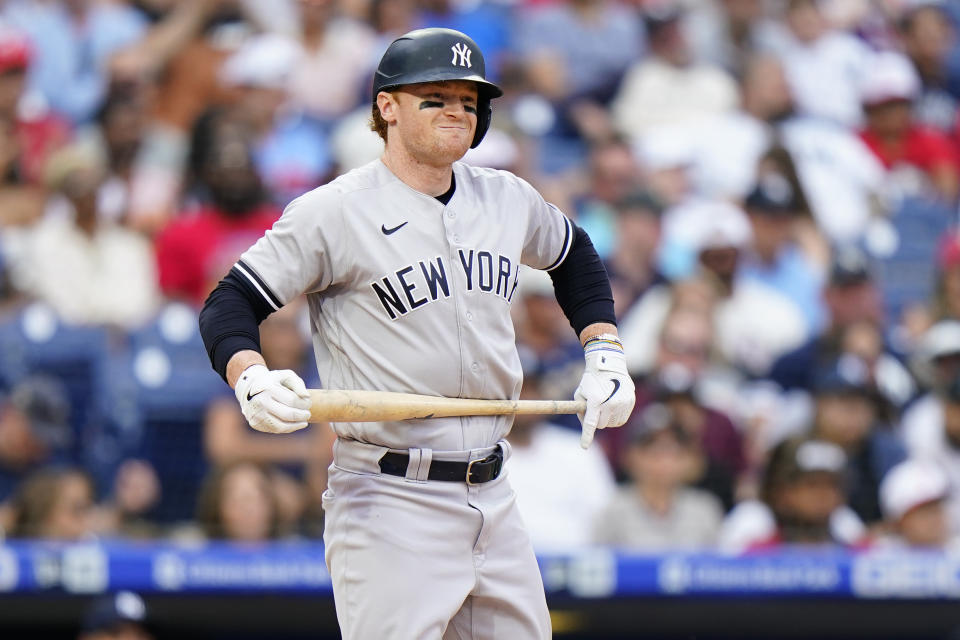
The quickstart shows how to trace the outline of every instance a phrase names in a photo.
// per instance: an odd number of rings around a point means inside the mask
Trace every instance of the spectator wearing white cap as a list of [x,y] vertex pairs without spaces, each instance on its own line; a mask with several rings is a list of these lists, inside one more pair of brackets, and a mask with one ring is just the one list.
[[[682,217],[678,215],[665,220],[664,236],[673,240],[664,240],[678,251],[689,251],[695,261],[695,272],[710,282],[718,300],[713,316],[716,332],[716,346],[723,360],[750,374],[759,375],[767,370],[775,358],[801,344],[807,336],[806,322],[794,303],[774,289],[757,282],[740,279],[738,269],[741,255],[750,245],[752,237],[749,223],[743,211],[733,205],[720,201],[699,203],[684,210]],[[652,344],[671,305],[670,287],[655,287],[637,303],[625,318],[621,330],[632,344]],[[633,373],[643,373],[643,363],[633,362],[630,366]]]
[[[901,425],[901,433],[910,456],[932,461],[947,473],[952,488],[960,488],[960,376],[943,389],[936,393],[929,394],[917,402],[905,416]],[[956,492],[948,499],[947,506],[952,530],[960,531],[960,496]],[[956,360],[958,354],[952,354],[952,359]]]
[[927,392],[917,399],[904,411],[900,423],[900,432],[912,453],[929,453],[940,441],[944,423],[944,407],[950,386],[960,374],[960,321],[949,319],[938,322],[921,336],[910,358],[910,366],[917,379]]
[[838,545],[851,547],[863,545],[866,532],[862,522],[847,506],[843,473],[848,460],[840,447],[825,441],[801,438],[783,441],[772,452],[763,477],[762,500],[743,501],[727,515],[719,536],[719,549],[730,552],[739,552],[772,549],[787,545],[824,546]]
[[893,52],[883,52],[875,55],[873,62],[865,74],[861,88],[861,99],[866,118],[866,126],[860,131],[860,136],[887,169],[899,190],[905,195],[938,197],[948,202],[954,202],[960,192],[960,167],[955,148],[943,133],[916,123],[912,111],[913,101],[918,97],[921,89],[920,79],[910,60],[901,54]]
[[951,493],[949,481],[946,475],[936,464],[920,459],[909,459],[896,466],[888,473],[880,487],[880,500],[891,535],[882,539],[881,544],[931,549],[943,549],[950,543],[955,533],[950,528],[945,504]]

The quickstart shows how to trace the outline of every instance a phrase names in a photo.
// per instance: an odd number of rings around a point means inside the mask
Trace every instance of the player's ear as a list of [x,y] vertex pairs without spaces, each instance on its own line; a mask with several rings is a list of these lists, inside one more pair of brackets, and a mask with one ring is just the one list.
[[377,96],[376,100],[383,119],[388,125],[397,122],[397,112],[398,104],[396,96],[392,93],[384,91],[380,91]]

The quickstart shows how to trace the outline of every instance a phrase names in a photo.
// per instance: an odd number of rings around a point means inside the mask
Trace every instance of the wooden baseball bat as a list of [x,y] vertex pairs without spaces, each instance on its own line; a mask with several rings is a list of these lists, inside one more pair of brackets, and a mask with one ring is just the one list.
[[437,417],[515,414],[571,414],[585,411],[585,401],[464,399],[381,391],[311,389],[311,422],[355,422],[388,421]]

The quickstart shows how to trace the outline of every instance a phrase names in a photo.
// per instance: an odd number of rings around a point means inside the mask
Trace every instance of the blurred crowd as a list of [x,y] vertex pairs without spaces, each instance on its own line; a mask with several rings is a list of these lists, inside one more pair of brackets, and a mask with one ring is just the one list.
[[[591,450],[580,450],[577,417],[517,417],[508,472],[537,549],[561,549],[600,543],[633,550],[702,549],[748,552],[787,544],[951,548],[960,534],[960,53],[960,5],[926,0],[5,0],[0,7],[0,528],[6,538],[132,538],[262,540],[319,537],[332,434],[323,424],[284,438],[250,431],[226,385],[212,372],[197,332],[197,308],[238,257],[298,195],[379,156],[382,142],[369,130],[371,74],[390,40],[416,27],[449,26],[472,35],[484,52],[490,77],[504,88],[486,138],[463,161],[517,172],[588,231],[610,274],[621,333],[638,391],[636,411],[624,428],[602,432]],[[549,276],[529,270],[512,309],[525,373],[524,398],[571,398],[583,368],[582,349],[555,301]],[[298,370],[311,387],[318,387],[304,305],[301,300],[272,315],[261,327],[267,365]]]

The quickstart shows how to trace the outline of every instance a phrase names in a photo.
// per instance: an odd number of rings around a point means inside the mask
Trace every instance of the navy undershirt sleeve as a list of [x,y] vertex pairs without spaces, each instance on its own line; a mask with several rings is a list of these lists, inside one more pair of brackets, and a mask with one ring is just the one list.
[[255,288],[234,267],[207,298],[199,317],[200,332],[213,368],[226,382],[226,372],[227,364],[233,355],[242,350],[260,351],[259,324],[274,310]]
[[581,228],[574,224],[574,240],[566,258],[561,264],[549,272],[553,282],[557,301],[578,336],[588,325],[600,322],[616,324],[612,291],[606,271],[587,233]]

